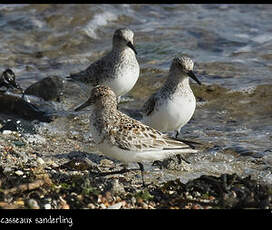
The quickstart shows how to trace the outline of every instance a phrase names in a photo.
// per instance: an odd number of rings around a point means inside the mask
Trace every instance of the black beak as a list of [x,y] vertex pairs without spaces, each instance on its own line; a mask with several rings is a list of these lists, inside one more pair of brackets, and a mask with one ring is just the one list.
[[137,56],[137,52],[134,46],[131,42],[128,42],[127,45],[129,47],[134,51]]
[[79,111],[90,105],[92,105],[94,103],[92,99],[90,97],[88,100],[74,109],[75,112]]
[[197,78],[195,74],[194,75],[193,71],[190,71],[187,73],[189,77],[190,77],[194,80],[200,85],[201,85],[201,83]]

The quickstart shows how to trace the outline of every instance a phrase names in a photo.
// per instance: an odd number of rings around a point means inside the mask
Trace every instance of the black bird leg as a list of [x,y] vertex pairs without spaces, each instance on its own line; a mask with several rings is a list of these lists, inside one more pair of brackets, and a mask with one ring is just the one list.
[[[181,154],[178,154],[176,155],[178,159],[178,164],[181,164],[182,160],[189,164],[191,163],[189,162],[182,157]],[[176,139],[178,139],[179,131],[177,130],[174,131],[176,132],[174,136],[175,136]]]
[[179,131],[177,130],[175,130],[176,134],[175,132],[175,137],[177,140],[178,134],[179,136]]
[[146,186],[144,180],[144,167],[142,163],[141,162],[137,162],[139,166],[141,171],[142,183],[143,187],[145,187]]
[[129,169],[127,169],[124,165],[123,169],[122,169],[118,171],[103,172],[96,173],[100,176],[104,176],[116,174],[121,174],[125,173],[129,171]]
[[176,156],[178,160],[178,164],[181,164],[182,160],[189,164],[191,164],[191,163],[182,157],[181,154],[177,154]]

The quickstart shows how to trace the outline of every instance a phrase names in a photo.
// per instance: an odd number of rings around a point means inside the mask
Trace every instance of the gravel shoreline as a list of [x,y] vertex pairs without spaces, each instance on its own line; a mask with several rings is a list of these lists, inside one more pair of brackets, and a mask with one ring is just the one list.
[[[65,140],[53,136],[49,141],[37,134],[27,135],[12,131],[4,131],[0,139],[1,153],[0,158],[1,162],[0,169],[0,208],[5,209],[135,209],[213,209],[251,208],[264,209],[271,208],[272,186],[259,182],[248,177],[242,178],[235,174],[223,174],[219,176],[203,175],[184,184],[179,179],[158,183],[151,181],[143,189],[139,170],[132,170],[122,174],[105,175],[105,173],[122,169],[122,165],[100,155],[86,153],[79,148],[77,140],[67,139],[65,143],[60,143]],[[49,153],[51,150],[51,156],[41,153],[40,149],[46,149]],[[52,150],[67,153],[60,157],[61,154],[52,154]],[[72,149],[78,149],[78,151],[69,151]]]

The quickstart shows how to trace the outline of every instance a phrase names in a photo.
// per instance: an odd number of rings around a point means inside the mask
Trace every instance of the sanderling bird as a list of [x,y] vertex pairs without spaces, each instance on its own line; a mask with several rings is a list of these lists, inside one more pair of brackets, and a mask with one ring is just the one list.
[[78,73],[72,74],[68,77],[68,79],[83,83],[88,86],[92,89],[95,85],[105,85],[110,87],[115,93],[118,97],[123,95],[130,91],[133,87],[138,79],[139,75],[140,69],[136,56],[137,53],[135,48],[133,39],[134,35],[133,31],[127,28],[123,28],[116,30],[113,36],[112,50],[105,56],[93,63],[86,69]]
[[141,121],[145,124],[163,132],[176,131],[176,139],[182,126],[183,127],[191,118],[195,110],[196,106],[196,100],[194,95],[190,87],[189,81],[189,77],[196,81],[200,86],[202,84],[197,78],[193,72],[193,68],[194,64],[190,58],[185,56],[175,57],[172,62],[168,76],[163,86],[148,99],[144,104],[141,110],[143,117]]
[[6,91],[9,89],[20,89],[18,90],[23,91],[19,84],[16,81],[16,76],[12,70],[10,69],[6,69],[2,74],[0,78],[0,88],[4,88],[1,91],[5,92]]
[[99,151],[109,156],[122,162],[126,165],[130,162],[137,162],[141,171],[143,185],[145,187],[143,175],[144,168],[142,162],[145,161],[149,161],[160,160],[173,154],[192,153],[199,152],[191,146],[173,138],[167,134],[158,131],[128,116],[117,109],[117,99],[115,93],[107,86],[99,86],[92,88],[91,95],[87,101],[76,108],[75,111],[79,111],[87,106],[91,105],[90,124],[90,130],[98,151]]

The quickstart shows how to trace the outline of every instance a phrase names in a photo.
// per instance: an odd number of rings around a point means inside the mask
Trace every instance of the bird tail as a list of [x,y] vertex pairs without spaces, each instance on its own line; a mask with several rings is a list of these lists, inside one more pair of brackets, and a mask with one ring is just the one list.
[[162,160],[166,158],[177,154],[196,153],[199,151],[194,149],[193,149],[188,146],[187,148],[171,148],[167,149],[167,148],[155,151],[153,150],[149,150],[141,152],[136,153],[133,160],[136,161],[147,161]]

